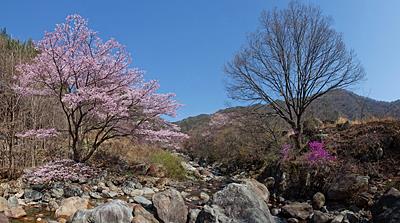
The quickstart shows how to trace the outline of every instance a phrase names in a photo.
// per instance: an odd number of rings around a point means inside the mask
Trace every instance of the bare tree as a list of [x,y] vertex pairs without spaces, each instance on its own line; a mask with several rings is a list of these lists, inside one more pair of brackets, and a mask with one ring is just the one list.
[[296,133],[295,142],[297,148],[302,149],[303,116],[308,106],[316,99],[334,89],[347,87],[361,80],[364,76],[364,71],[353,52],[346,49],[341,34],[332,29],[332,22],[330,18],[322,15],[321,10],[315,7],[292,2],[287,9],[264,12],[261,17],[261,27],[249,37],[248,43],[237,54],[232,61],[227,64],[225,70],[229,78],[228,85],[229,96],[234,99],[266,104],[272,108],[275,114],[287,122]]

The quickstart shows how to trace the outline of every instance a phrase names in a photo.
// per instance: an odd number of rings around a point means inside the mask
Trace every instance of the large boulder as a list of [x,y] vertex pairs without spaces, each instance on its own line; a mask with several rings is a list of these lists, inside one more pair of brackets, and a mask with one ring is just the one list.
[[196,222],[243,222],[266,223],[271,223],[275,222],[271,215],[266,201],[268,200],[268,189],[263,185],[253,180],[247,180],[242,183],[232,183],[228,185],[222,190],[214,194],[212,207],[206,206],[200,213]]
[[7,199],[3,198],[5,197],[0,197],[0,212],[2,212],[6,210],[7,208],[8,210],[8,203]]
[[195,223],[238,223],[238,221],[228,217],[224,214],[224,210],[222,210],[222,208],[216,205],[212,205],[212,206],[205,205],[201,211],[199,212],[195,221]]
[[82,196],[83,192],[81,188],[79,186],[75,185],[66,185],[64,189],[64,196],[68,198],[71,197],[77,197]]
[[159,223],[159,221],[150,213],[140,205],[135,205],[133,208],[133,212],[134,216],[132,222],[133,223]]
[[4,215],[10,218],[18,219],[19,218],[26,216],[27,214],[24,209],[20,206],[16,206],[18,207],[12,207],[8,209],[7,208],[4,212]]
[[25,200],[32,201],[38,201],[42,199],[43,195],[41,192],[34,190],[30,189],[26,189],[24,192],[24,196]]
[[374,205],[372,209],[373,221],[373,222],[378,223],[395,223],[400,222],[400,191],[394,188],[392,188],[386,192]]
[[93,209],[87,210],[79,210],[75,213],[71,219],[70,223],[90,223],[88,222],[95,223],[128,223],[132,222],[133,217],[132,213],[132,209],[130,208],[126,202],[119,200],[114,200],[99,206]]
[[154,194],[152,198],[153,204],[156,209],[158,217],[165,223],[186,223],[188,214],[188,209],[185,204],[184,200],[180,193],[174,189],[170,189]]
[[89,201],[86,199],[78,197],[70,197],[66,199],[65,199],[62,201],[60,206],[55,212],[55,217],[57,218],[61,217],[66,218],[68,218],[73,215],[78,210],[87,209],[89,206]]
[[254,179],[246,179],[248,180],[244,180],[243,183],[248,186],[259,196],[266,202],[268,203],[270,194],[267,187],[263,184]]
[[9,220],[8,219],[4,214],[0,213],[0,223],[9,223]]
[[300,219],[305,220],[310,217],[310,216],[313,212],[313,209],[311,205],[307,203],[293,202],[294,203],[287,204],[282,207],[282,211],[284,214],[289,216],[292,217]]
[[367,176],[363,176],[352,174],[347,174],[349,175],[344,175],[338,176],[338,178],[331,183],[328,189],[327,194],[328,199],[338,201],[349,201],[355,197],[360,193],[368,191],[369,177]]

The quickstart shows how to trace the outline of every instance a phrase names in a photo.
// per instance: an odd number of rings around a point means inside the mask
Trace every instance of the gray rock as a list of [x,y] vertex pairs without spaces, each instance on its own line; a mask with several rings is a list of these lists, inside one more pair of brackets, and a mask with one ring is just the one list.
[[52,188],[51,191],[51,196],[55,198],[62,198],[64,195],[64,190],[61,188]]
[[55,212],[55,217],[59,218],[60,217],[64,217],[68,218],[74,214],[77,210],[87,209],[89,205],[89,201],[80,197],[70,197],[65,199],[64,199],[59,207]]
[[152,199],[155,209],[156,207],[157,214],[160,219],[165,222],[182,223],[187,223],[188,210],[185,204],[184,200],[179,192],[174,189],[168,189],[168,190],[154,194]]
[[9,197],[9,198],[7,202],[8,203],[8,207],[15,207],[19,206],[19,202],[17,197],[13,196]]
[[329,214],[321,212],[322,211],[314,211],[314,213],[311,219],[311,222],[314,223],[326,223],[332,220],[333,219]]
[[272,208],[271,210],[271,214],[275,216],[280,214],[281,210],[280,208]]
[[200,195],[200,199],[201,199],[203,203],[207,203],[210,199],[210,197],[207,193],[203,192],[201,192]]
[[133,220],[132,210],[127,204],[126,202],[119,200],[115,200],[99,206],[93,209],[87,210],[78,210],[73,216],[70,222],[73,223],[86,223],[90,222],[97,223],[129,223]]
[[4,214],[0,213],[0,223],[9,223],[9,220],[8,219]]
[[2,212],[7,209],[8,209],[8,202],[4,197],[0,197],[0,212]]
[[350,223],[356,223],[361,222],[358,220],[360,220],[356,214],[353,212],[349,211],[347,212],[346,213],[344,219],[348,221]]
[[202,208],[204,209],[200,211],[196,219],[195,223],[239,223],[239,222],[226,216],[223,212],[224,212],[221,208],[215,205],[210,206],[206,205]]
[[42,199],[43,195],[41,192],[34,190],[30,189],[26,189],[24,192],[24,198],[27,200],[34,201],[38,201]]
[[201,211],[200,209],[190,209],[188,219],[189,217],[188,222],[189,223],[196,223],[196,220],[198,216]]
[[146,210],[140,205],[135,205],[133,208],[134,217],[132,221],[132,223],[159,223],[159,221],[150,213]]
[[291,217],[298,218],[304,220],[306,220],[313,212],[312,206],[311,205],[307,203],[293,202],[294,203],[287,204],[282,207],[282,212],[287,215]]
[[18,207],[10,207],[10,208],[5,210],[4,213],[4,215],[10,218],[14,218],[15,219],[23,217],[27,215],[25,211],[21,206],[16,206]]
[[148,207],[152,205],[152,201],[151,201],[146,198],[142,196],[136,196],[132,199],[137,203],[143,205],[144,207]]
[[100,199],[103,197],[97,192],[89,192],[89,196],[94,199]]
[[73,185],[69,185],[65,187],[64,192],[64,196],[68,198],[69,197],[77,197],[82,196],[83,192],[81,188],[79,186]]
[[104,190],[103,189],[102,194],[105,198],[113,198],[117,196],[119,194],[113,191]]
[[369,180],[369,176],[362,176],[351,174],[348,175],[340,176],[335,180],[330,185],[327,192],[327,197],[332,200],[339,201],[347,201],[354,198],[357,195],[363,192],[369,191],[368,190]]
[[133,197],[138,196],[142,196],[144,194],[143,190],[139,189],[133,189],[131,193],[128,195]]
[[[213,206],[214,216],[220,215],[224,218],[225,215],[228,218],[230,222],[241,222],[268,223],[275,222],[270,213],[266,200],[268,200],[269,195],[268,190],[263,184],[253,181],[244,181],[246,182],[241,184],[233,183],[229,184],[222,190],[214,194],[213,199]],[[210,213],[213,214],[212,210]]]
[[136,183],[132,181],[127,181],[123,183],[122,190],[125,194],[131,196],[131,193],[134,192],[132,191],[136,189]]
[[153,189],[146,187],[145,187],[141,189],[143,191],[143,195],[153,196],[151,195],[155,194],[155,191]]
[[257,194],[259,196],[267,203],[268,203],[270,194],[267,187],[256,180],[254,179],[248,179],[243,181],[244,184],[251,188],[251,190]]
[[324,206],[325,202],[325,198],[324,194],[323,194],[319,192],[315,193],[312,199],[312,202],[314,209],[318,210],[322,208]]
[[288,220],[287,218],[287,223],[297,223],[300,221],[298,219],[294,218],[289,218]]
[[335,216],[331,222],[332,223],[342,223],[343,219],[344,219],[344,215],[340,214],[336,216]]

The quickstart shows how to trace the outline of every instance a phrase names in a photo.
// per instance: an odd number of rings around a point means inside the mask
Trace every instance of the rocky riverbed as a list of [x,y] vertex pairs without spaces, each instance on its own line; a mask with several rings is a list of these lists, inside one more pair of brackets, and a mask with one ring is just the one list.
[[[65,182],[53,182],[49,184],[28,184],[21,179],[0,184],[0,223],[15,222],[37,222],[108,223],[141,222],[145,223],[168,222],[180,223],[225,222],[308,222],[319,223],[396,222],[400,222],[400,192],[392,187],[382,196],[374,197],[374,187],[369,185],[368,178],[360,176],[350,176],[341,182],[333,183],[331,188],[327,194],[318,193],[306,200],[289,200],[275,193],[271,193],[267,186],[271,187],[272,177],[263,183],[240,176],[231,177],[217,176],[211,167],[202,167],[191,161],[182,163],[189,175],[190,180],[176,181],[163,177],[147,175],[129,176],[114,176],[104,171],[89,179],[81,178]],[[363,191],[355,205],[345,205],[335,202],[333,198],[339,198],[358,191]]]

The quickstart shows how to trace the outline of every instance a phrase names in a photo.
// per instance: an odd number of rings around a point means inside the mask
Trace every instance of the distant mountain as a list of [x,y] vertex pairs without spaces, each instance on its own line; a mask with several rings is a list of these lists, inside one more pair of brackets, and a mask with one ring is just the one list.
[[[374,118],[391,118],[400,119],[400,99],[392,102],[378,101],[367,97],[361,96],[347,90],[338,89],[328,93],[312,103],[309,108],[307,114],[325,121],[332,121],[336,120],[340,117],[344,117],[353,120],[376,117]],[[188,132],[191,130],[208,124],[213,114],[202,114],[197,116],[187,118],[180,121],[176,122],[184,132]],[[239,112],[252,107],[246,107],[241,106],[237,107],[233,107],[217,111],[216,113],[222,113]]]

